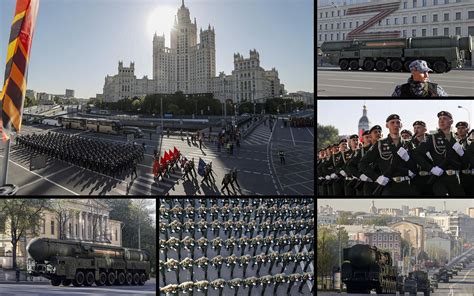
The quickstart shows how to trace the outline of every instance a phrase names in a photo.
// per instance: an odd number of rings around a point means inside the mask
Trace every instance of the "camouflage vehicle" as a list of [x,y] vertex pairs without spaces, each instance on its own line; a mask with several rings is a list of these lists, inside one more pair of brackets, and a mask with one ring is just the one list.
[[97,286],[110,285],[144,285],[146,281],[150,278],[150,256],[148,252],[143,250],[131,249],[114,246],[110,246],[72,241],[43,238],[35,238],[28,244],[27,249],[28,254],[27,271],[30,276],[41,276],[51,280],[52,286],[58,286],[62,283],[64,286],[68,286],[72,283],[75,286],[91,286],[94,282]]
[[[429,280],[427,272],[423,271],[413,271],[415,272],[410,272],[408,276],[408,279],[415,280],[416,282],[416,289],[414,294],[416,295],[416,291],[421,292],[423,292],[425,296],[429,296],[432,289],[430,285],[430,280]],[[405,291],[406,291],[410,292],[410,296],[413,292],[413,289],[407,289],[407,281],[405,281]]]
[[474,47],[474,42],[472,36],[462,37],[458,35],[452,36],[424,37],[397,38],[385,39],[336,41],[324,42],[321,46],[322,52],[327,55],[331,63],[339,65],[342,70],[357,70],[360,68],[367,71],[385,71],[385,70],[397,72],[404,71],[409,72],[409,64],[414,60],[421,59],[427,61],[429,67],[438,73],[448,72],[452,69],[462,67],[466,60],[471,60]]

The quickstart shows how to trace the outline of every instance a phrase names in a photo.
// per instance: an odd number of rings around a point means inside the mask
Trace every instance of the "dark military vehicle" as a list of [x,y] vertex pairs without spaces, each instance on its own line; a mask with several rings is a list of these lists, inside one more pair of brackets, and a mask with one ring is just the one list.
[[438,282],[444,281],[442,282],[447,283],[449,282],[448,270],[445,268],[443,267],[439,269],[438,274]]
[[[408,279],[417,281],[416,282],[416,290],[414,293],[416,296],[416,292],[423,292],[425,296],[429,296],[432,289],[430,285],[430,281],[428,275],[428,273],[424,271],[414,271],[409,273],[408,278]],[[405,291],[406,291],[410,292],[410,296],[413,292],[413,289],[407,290],[407,281],[405,281]]]
[[363,40],[352,40],[324,42],[321,46],[322,52],[328,57],[330,62],[339,65],[342,70],[357,70],[360,68],[367,71],[385,71],[385,70],[397,72],[404,71],[409,72],[409,64],[414,60],[422,59],[427,61],[429,67],[438,73],[448,72],[452,69],[462,67],[466,60],[471,60],[474,48],[474,44],[472,36],[462,37],[458,35],[452,36],[418,37]]
[[373,246],[357,244],[349,248],[343,249],[342,281],[347,285],[347,293],[369,293],[372,289],[376,290],[377,294],[395,294],[397,289],[397,268],[393,266],[393,262],[390,253],[382,251]]
[[53,286],[59,286],[61,283],[68,287],[71,283],[75,286],[90,286],[95,283],[97,286],[110,285],[144,285],[149,278],[150,274],[150,256],[148,252],[141,250],[87,243],[76,241],[71,241],[43,238],[35,238],[27,245],[28,258],[27,269],[28,275],[37,276],[41,276],[50,279]]

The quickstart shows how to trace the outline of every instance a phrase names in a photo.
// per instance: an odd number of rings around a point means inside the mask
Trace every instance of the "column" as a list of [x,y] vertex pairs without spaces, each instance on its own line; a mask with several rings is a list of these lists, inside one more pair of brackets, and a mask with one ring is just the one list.
[[100,217],[100,240],[101,242],[104,241],[104,227],[103,229],[104,223],[104,217],[102,214]]
[[85,223],[84,221],[84,239],[87,240],[88,240],[89,237],[88,232],[88,225],[89,223],[88,218],[88,214],[86,211],[84,214]]
[[108,232],[108,217],[106,216],[104,216],[104,233],[105,231],[104,239],[107,240],[109,239]]

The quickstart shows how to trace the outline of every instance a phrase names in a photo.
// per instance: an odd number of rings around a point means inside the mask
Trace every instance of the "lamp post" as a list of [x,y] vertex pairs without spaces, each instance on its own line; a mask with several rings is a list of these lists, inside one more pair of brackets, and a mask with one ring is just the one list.
[[468,115],[469,128],[472,128],[471,123],[471,117],[469,109],[466,108],[462,106],[459,106],[457,107],[463,109],[467,111]]

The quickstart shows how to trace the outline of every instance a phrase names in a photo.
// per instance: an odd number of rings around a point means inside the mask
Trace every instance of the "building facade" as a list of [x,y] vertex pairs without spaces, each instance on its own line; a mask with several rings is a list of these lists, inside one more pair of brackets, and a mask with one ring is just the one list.
[[271,97],[278,97],[284,94],[284,85],[280,83],[278,72],[275,68],[267,71],[261,67],[259,54],[255,49],[251,50],[249,58],[245,58],[238,53],[234,54],[234,69],[230,76],[221,71],[216,77],[216,36],[214,28],[209,23],[207,30],[199,29],[199,43],[196,19],[191,23],[190,13],[183,0],[175,18],[174,25],[170,33],[170,47],[166,47],[164,34],[159,37],[156,33],[153,37],[153,78],[149,79],[146,75],[141,79],[137,79],[134,73],[134,63],[132,62],[129,67],[123,67],[123,63],[119,61],[118,74],[112,76],[106,75],[103,92],[105,102],[115,102],[121,99],[150,94],[170,94],[179,91],[188,94],[213,93],[215,98],[221,101],[230,100],[234,102],[251,101],[261,102],[261,100]]
[[[43,210],[39,228],[34,231],[30,231],[21,239],[17,248],[17,262],[23,265],[27,257],[26,247],[33,238],[40,237],[58,239],[63,236],[63,239],[81,241],[99,244],[121,246],[122,244],[122,222],[109,219],[110,208],[102,202],[95,199],[67,199],[61,206],[62,218],[60,218],[57,211],[50,209]],[[0,221],[4,225],[0,225],[0,266],[4,268],[12,268],[12,254],[11,233],[9,227],[9,221],[1,220]],[[32,235],[36,232],[39,235]]]

